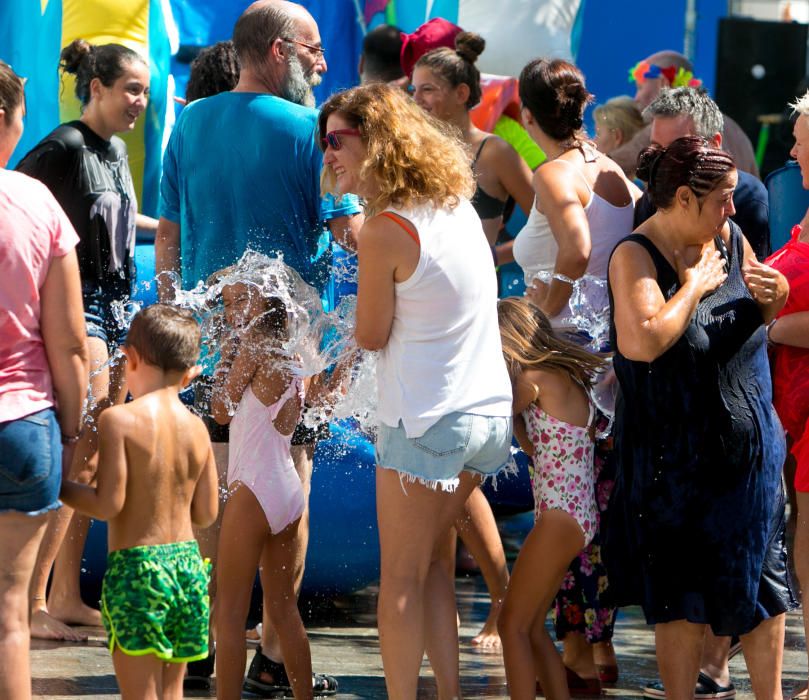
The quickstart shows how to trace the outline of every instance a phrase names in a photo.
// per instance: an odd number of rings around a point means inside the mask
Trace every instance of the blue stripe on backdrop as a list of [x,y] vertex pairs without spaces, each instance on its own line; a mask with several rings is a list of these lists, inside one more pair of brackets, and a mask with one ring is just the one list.
[[642,4],[634,0],[611,0],[607,2],[591,1],[585,4],[577,63],[586,76],[588,89],[595,95],[597,104],[603,103],[615,95],[628,94],[634,96],[635,86],[628,81],[629,69],[640,60],[654,52],[666,49],[682,51],[685,25],[685,0],[673,0],[653,4]]
[[703,83],[710,93],[714,94],[715,89],[718,42],[719,20],[728,15],[728,3],[714,0],[697,0],[697,20],[695,36],[693,61],[696,68],[695,74]]
[[412,32],[430,18],[441,17],[457,24],[459,0],[397,0],[395,5],[397,24],[404,32]]
[[62,18],[60,0],[49,0],[43,14],[40,0],[1,0],[0,13],[4,21],[0,23],[0,58],[10,64],[17,74],[28,79],[25,87],[27,103],[33,107],[26,115],[24,133],[9,162],[11,169],[44,136],[52,130],[59,120],[57,64],[59,60]]
[[570,44],[571,48],[571,52],[574,62],[577,60],[581,39],[585,9],[588,0],[580,0],[580,4],[576,16],[571,32]]
[[[434,0],[430,9],[429,18],[441,17],[456,24],[458,23],[459,11],[459,0]],[[412,31],[417,27],[413,27],[407,31]]]
[[326,49],[326,56],[328,71],[323,77],[323,84],[314,90],[319,104],[336,91],[357,85],[359,81],[358,65],[363,35],[362,28],[354,0],[302,0],[302,4],[307,7],[318,23],[323,44]]
[[[357,68],[363,35],[354,0],[302,0],[302,4],[309,10],[318,23],[326,53],[328,68],[322,83],[315,91],[319,103],[338,90],[355,85],[358,81]],[[231,0],[171,0],[172,11],[180,31],[180,46],[202,47],[231,38],[233,27],[241,12],[249,3],[235,3]],[[188,66],[174,61],[172,69],[178,77],[177,93],[183,96]]]
[[[628,81],[628,72],[638,61],[655,52],[667,49],[683,51],[684,45],[686,0],[673,0],[653,4],[641,3],[636,0],[588,0],[583,6],[577,63],[586,76],[588,89],[595,94],[597,103],[602,103],[614,96],[624,94],[634,95],[635,85]],[[718,18],[727,15],[727,0],[698,0],[697,7],[698,20],[695,39],[695,75],[704,81],[709,90],[713,89],[717,44]]]
[[141,200],[139,204],[139,211],[150,216],[156,217],[158,213],[159,195],[159,185],[162,172],[162,146],[167,104],[168,75],[171,63],[171,50],[166,30],[161,0],[151,0],[149,11],[150,99],[145,115],[144,136],[144,146],[146,155]]

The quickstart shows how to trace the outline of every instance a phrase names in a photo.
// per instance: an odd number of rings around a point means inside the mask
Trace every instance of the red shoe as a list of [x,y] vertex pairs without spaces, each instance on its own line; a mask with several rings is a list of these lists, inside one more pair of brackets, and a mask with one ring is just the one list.
[[615,684],[618,679],[618,669],[617,665],[597,665],[599,679],[602,683]]
[[566,668],[568,686],[571,696],[578,697],[596,697],[602,695],[602,687],[600,678],[585,679],[581,677],[569,668]]
[[[598,678],[586,679],[581,677],[569,668],[565,667],[569,692],[572,697],[598,697],[602,695],[602,687],[601,682]],[[545,696],[540,681],[536,680],[536,694]]]

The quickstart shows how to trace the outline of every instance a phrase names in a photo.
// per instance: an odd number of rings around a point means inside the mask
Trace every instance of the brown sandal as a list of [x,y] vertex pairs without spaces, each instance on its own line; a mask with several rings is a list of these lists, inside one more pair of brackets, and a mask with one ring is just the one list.
[[597,665],[598,675],[599,679],[602,683],[615,684],[618,680],[618,665]]
[[[602,688],[601,681],[597,678],[583,678],[569,668],[565,667],[569,692],[572,697],[598,697],[602,695]],[[545,696],[540,681],[536,680],[536,694]]]

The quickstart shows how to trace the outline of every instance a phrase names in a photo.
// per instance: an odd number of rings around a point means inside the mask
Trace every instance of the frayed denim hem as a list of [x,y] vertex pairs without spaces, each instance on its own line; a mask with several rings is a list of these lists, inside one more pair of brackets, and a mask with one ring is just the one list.
[[[406,484],[418,483],[431,490],[440,490],[449,493],[454,493],[458,488],[460,481],[459,476],[446,479],[429,479],[423,476],[380,464],[377,467],[394,471],[398,473],[403,492],[407,494]],[[508,478],[517,474],[519,469],[512,452],[507,461],[492,473],[483,473],[471,466],[465,466],[462,470],[482,477],[480,487],[490,481],[493,489],[497,490],[498,479],[504,476]]]
[[61,501],[58,500],[48,506],[34,511],[26,511],[13,508],[0,508],[0,514],[9,513],[16,513],[31,517],[37,517],[58,509],[64,505]]
[[510,478],[517,475],[519,472],[519,466],[515,459],[515,453],[514,449],[511,449],[508,459],[497,471],[491,474],[485,475],[480,485],[482,486],[488,482],[491,482],[492,489],[497,492],[498,479],[501,477]]

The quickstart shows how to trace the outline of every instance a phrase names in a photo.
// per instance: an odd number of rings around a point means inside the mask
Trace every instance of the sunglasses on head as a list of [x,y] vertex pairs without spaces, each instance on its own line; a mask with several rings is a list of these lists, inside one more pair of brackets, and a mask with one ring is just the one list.
[[342,146],[339,136],[360,136],[361,132],[357,129],[353,128],[347,128],[345,129],[339,129],[328,132],[321,140],[322,145],[324,149],[330,147],[334,150],[340,150]]

